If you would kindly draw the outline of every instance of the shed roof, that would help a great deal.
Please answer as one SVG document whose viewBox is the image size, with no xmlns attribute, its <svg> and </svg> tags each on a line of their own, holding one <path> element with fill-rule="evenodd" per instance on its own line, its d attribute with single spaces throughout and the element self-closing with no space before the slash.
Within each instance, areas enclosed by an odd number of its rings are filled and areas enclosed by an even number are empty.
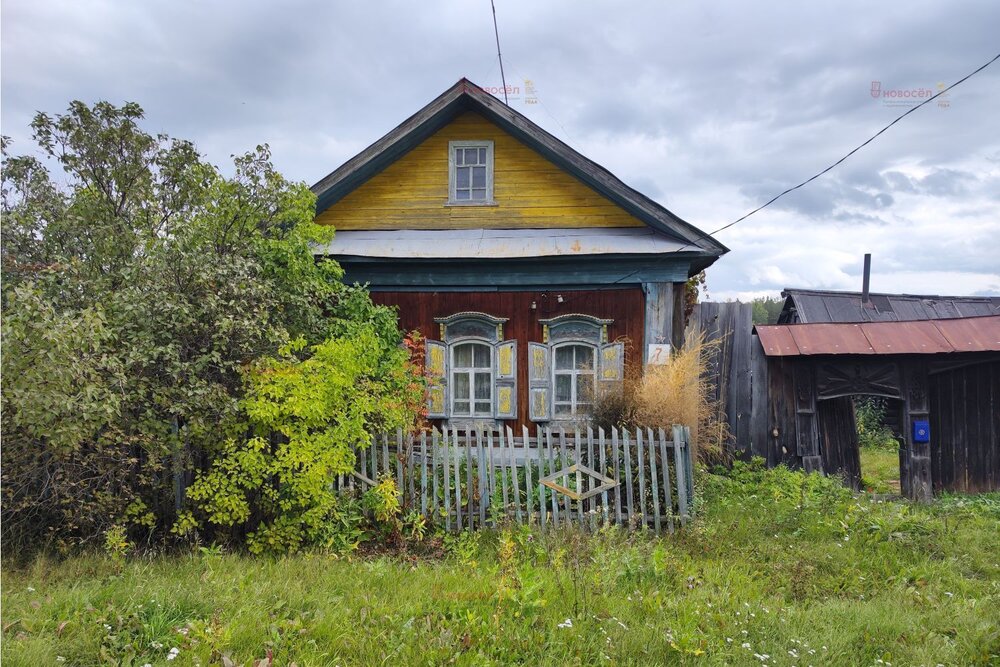
<svg viewBox="0 0 1000 667">
<path fill-rule="evenodd" d="M 793 289 L 786 289 L 781 293 L 786 300 L 778 323 L 810 323 L 907 321 L 947 319 L 993 315 L 1000 315 L 1000 297 L 975 297 L 870 293 L 871 307 L 863 306 L 861 292 L 851 292 Z"/>
<path fill-rule="evenodd" d="M 1000 315 L 993 316 L 919 321 L 758 325 L 755 330 L 767 356 L 837 355 L 937 354 L 942 353 L 1000 351 Z"/>
</svg>

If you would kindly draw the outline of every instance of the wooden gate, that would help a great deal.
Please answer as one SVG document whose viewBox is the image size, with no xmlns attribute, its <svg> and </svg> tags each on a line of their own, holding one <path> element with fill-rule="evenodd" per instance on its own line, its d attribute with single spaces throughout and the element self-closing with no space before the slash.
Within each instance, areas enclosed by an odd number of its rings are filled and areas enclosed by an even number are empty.
<svg viewBox="0 0 1000 667">
<path fill-rule="evenodd" d="M 506 521 L 536 525 L 543 529 L 573 525 L 589 528 L 612 524 L 670 532 L 687 522 L 692 512 L 693 480 L 689 428 L 674 425 L 669 438 L 664 429 L 610 430 L 588 428 L 567 433 L 566 429 L 539 429 L 537 438 L 529 437 L 526 427 L 518 438 L 510 428 L 495 430 L 434 429 L 415 436 L 400 433 L 376 437 L 370 446 L 358 450 L 355 472 L 337 479 L 342 492 L 361 492 L 388 476 L 395 481 L 405 512 L 418 511 L 434 523 L 450 531 L 497 526 Z"/>
</svg>

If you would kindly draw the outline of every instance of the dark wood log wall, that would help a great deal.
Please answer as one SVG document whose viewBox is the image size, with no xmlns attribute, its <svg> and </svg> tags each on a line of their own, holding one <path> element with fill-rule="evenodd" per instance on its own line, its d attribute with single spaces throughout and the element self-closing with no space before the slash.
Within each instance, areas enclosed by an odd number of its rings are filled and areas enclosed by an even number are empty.
<svg viewBox="0 0 1000 667">
<path fill-rule="evenodd" d="M 986 361 L 951 370 L 930 374 L 929 384 L 932 475 L 934 491 L 984 492 L 1000 489 L 1000 361 Z"/>
<path fill-rule="evenodd" d="M 477 311 L 509 319 L 504 328 L 504 338 L 518 340 L 518 425 L 533 425 L 528 417 L 527 388 L 527 342 L 542 342 L 542 326 L 538 321 L 564 314 L 578 313 L 615 320 L 608 330 L 609 340 L 626 339 L 626 371 L 641 362 L 641 351 L 636 348 L 642 344 L 645 309 L 645 297 L 640 287 L 615 289 L 489 292 L 428 292 L 372 291 L 372 301 L 398 308 L 401 327 L 407 331 L 416 330 L 426 337 L 436 339 L 440 337 L 439 328 L 433 319 L 467 311 Z M 562 304 L 557 300 L 562 295 Z"/>
</svg>

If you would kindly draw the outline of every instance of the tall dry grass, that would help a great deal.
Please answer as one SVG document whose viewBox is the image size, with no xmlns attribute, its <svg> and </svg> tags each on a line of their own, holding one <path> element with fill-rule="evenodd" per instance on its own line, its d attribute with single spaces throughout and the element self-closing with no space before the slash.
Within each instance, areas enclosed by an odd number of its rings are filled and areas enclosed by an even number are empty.
<svg viewBox="0 0 1000 667">
<path fill-rule="evenodd" d="M 718 350 L 719 341 L 707 342 L 702 333 L 689 331 L 683 346 L 674 350 L 666 364 L 646 367 L 644 374 L 641 369 L 633 367 L 619 390 L 606 392 L 595 400 L 592 416 L 594 426 L 627 428 L 644 427 L 669 429 L 674 423 L 690 426 L 693 446 L 698 460 L 710 464 L 722 461 L 726 454 L 726 443 L 730 436 L 724 412 L 714 397 L 714 385 L 706 373 L 711 357 Z"/>
</svg>

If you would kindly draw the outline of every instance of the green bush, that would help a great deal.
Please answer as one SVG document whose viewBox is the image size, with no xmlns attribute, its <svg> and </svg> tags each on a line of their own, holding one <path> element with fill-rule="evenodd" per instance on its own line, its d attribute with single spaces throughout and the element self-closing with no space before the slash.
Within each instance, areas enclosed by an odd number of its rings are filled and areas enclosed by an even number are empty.
<svg viewBox="0 0 1000 667">
<path fill-rule="evenodd" d="M 41 156 L 65 171 L 57 180 L 40 158 L 8 155 L 9 141 L 3 140 L 0 268 L 2 272 L 2 510 L 0 521 L 5 546 L 70 548 L 99 541 L 110 527 L 123 524 L 136 544 L 163 543 L 170 535 L 203 536 L 208 514 L 220 525 L 240 525 L 230 538 L 270 535 L 283 545 L 316 539 L 324 502 L 318 501 L 318 476 L 347 465 L 346 443 L 361 444 L 361 430 L 400 424 L 401 396 L 420 384 L 400 347 L 403 340 L 394 311 L 373 304 L 364 288 L 343 285 L 341 268 L 333 261 L 315 259 L 311 248 L 332 238 L 333 229 L 314 224 L 315 197 L 305 184 L 286 181 L 273 167 L 266 145 L 237 157 L 226 173 L 203 160 L 191 143 L 143 131 L 139 106 L 72 103 L 65 115 L 38 114 L 31 125 Z M 310 409 L 308 392 L 256 401 L 281 385 L 282 373 L 318 372 L 325 354 L 349 361 L 335 396 L 316 396 Z M 201 475 L 205 478 L 192 498 L 196 506 L 175 512 L 175 492 Z M 345 420 L 308 421 L 333 404 L 354 410 Z M 369 347 L 361 351 L 349 342 L 363 336 Z M 317 454 L 323 443 L 338 442 L 329 454 Z M 312 476 L 293 481 L 296 465 Z M 223 480 L 227 466 L 240 474 Z"/>
<path fill-rule="evenodd" d="M 859 446 L 866 448 L 888 450 L 897 450 L 899 446 L 892 432 L 885 424 L 886 412 L 887 408 L 885 399 L 869 396 L 855 397 L 855 407 L 856 423 L 859 440 Z"/>
</svg>

